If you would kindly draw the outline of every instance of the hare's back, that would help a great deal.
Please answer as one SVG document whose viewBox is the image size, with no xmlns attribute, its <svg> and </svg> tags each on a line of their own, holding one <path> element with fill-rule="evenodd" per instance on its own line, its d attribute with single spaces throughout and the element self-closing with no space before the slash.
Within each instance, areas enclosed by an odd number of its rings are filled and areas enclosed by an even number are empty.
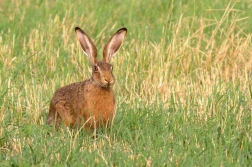
<svg viewBox="0 0 252 167">
<path fill-rule="evenodd" d="M 54 95 L 51 101 L 52 104 L 55 104 L 62 100 L 66 101 L 67 102 L 72 102 L 72 100 L 75 100 L 73 99 L 79 97 L 78 93 L 79 94 L 83 92 L 83 88 L 85 84 L 84 82 L 78 82 L 76 83 L 72 83 L 63 87 L 60 88 L 56 90 Z"/>
</svg>

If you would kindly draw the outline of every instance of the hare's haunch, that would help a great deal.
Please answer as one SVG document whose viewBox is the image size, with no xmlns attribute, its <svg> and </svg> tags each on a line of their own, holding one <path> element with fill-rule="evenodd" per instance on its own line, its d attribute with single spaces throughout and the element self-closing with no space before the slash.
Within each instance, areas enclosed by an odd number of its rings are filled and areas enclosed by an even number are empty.
<svg viewBox="0 0 252 167">
<path fill-rule="evenodd" d="M 75 31 L 81 46 L 84 52 L 88 57 L 90 63 L 92 67 L 92 73 L 91 78 L 86 80 L 82 82 L 74 83 L 68 85 L 60 88 L 56 91 L 50 102 L 49 113 L 47 117 L 47 124 L 55 123 L 55 127 L 59 127 L 59 126 L 63 120 L 65 126 L 71 126 L 76 125 L 80 127 L 84 125 L 85 130 L 91 130 L 97 128 L 101 126 L 108 126 L 114 116 L 115 110 L 115 100 L 113 92 L 111 87 L 114 83 L 115 79 L 112 73 L 112 66 L 110 63 L 112 57 L 116 54 L 120 47 L 122 43 L 127 32 L 126 28 L 119 29 L 110 39 L 108 43 L 105 46 L 103 52 L 103 57 L 102 61 L 97 61 L 97 50 L 94 44 L 91 39 L 87 36 L 85 32 L 76 26 Z"/>
</svg>

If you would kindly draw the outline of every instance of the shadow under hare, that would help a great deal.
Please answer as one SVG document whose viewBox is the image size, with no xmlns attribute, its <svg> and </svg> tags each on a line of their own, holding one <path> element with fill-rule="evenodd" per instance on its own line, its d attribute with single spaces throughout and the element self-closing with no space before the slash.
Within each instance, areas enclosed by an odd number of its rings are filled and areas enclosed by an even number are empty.
<svg viewBox="0 0 252 167">
<path fill-rule="evenodd" d="M 90 63 L 92 67 L 92 74 L 90 78 L 82 82 L 74 83 L 68 85 L 60 88 L 56 91 L 50 102 L 49 113 L 47 117 L 47 123 L 50 124 L 54 123 L 55 127 L 57 128 L 61 125 L 62 121 L 67 126 L 73 126 L 84 127 L 86 131 L 93 130 L 102 126 L 107 127 L 111 122 L 114 116 L 115 112 L 115 100 L 114 95 L 112 90 L 112 86 L 115 81 L 112 71 L 113 67 L 110 63 L 111 59 L 117 52 L 122 44 L 127 32 L 127 28 L 121 28 L 113 35 L 105 46 L 103 52 L 103 57 L 102 61 L 97 61 L 97 50 L 92 40 L 88 37 L 86 33 L 78 27 L 76 27 L 75 30 L 77 36 L 83 51 L 88 57 Z"/>
</svg>

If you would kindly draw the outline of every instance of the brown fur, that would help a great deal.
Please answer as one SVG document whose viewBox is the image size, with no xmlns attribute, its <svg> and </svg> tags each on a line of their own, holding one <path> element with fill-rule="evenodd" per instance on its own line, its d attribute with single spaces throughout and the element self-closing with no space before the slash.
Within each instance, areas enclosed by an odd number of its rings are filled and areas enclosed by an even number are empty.
<svg viewBox="0 0 252 167">
<path fill-rule="evenodd" d="M 114 83 L 114 77 L 112 73 L 112 65 L 109 63 L 112 57 L 119 49 L 122 43 L 128 29 L 124 28 L 119 30 L 114 34 L 106 45 L 103 52 L 103 61 L 97 61 L 97 50 L 95 46 L 88 36 L 86 35 L 84 31 L 77 27 L 76 26 L 75 30 L 79 40 L 82 48 L 84 52 L 88 57 L 91 65 L 92 65 L 92 74 L 91 78 L 79 83 L 73 83 L 58 89 L 55 93 L 50 103 L 49 112 L 47 119 L 47 124 L 55 123 L 55 127 L 59 127 L 62 121 L 64 121 L 65 126 L 76 126 L 80 127 L 84 125 L 85 130 L 90 130 L 98 128 L 102 126 L 106 126 L 107 127 L 113 118 L 115 113 L 115 100 L 113 92 L 111 87 Z"/>
</svg>

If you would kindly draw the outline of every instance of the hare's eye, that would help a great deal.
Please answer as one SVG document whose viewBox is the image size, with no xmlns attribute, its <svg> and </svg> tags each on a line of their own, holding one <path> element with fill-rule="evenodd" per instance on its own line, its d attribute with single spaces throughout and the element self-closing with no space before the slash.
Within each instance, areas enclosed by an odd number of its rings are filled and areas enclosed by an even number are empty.
<svg viewBox="0 0 252 167">
<path fill-rule="evenodd" d="M 111 70 L 113 70 L 113 66 L 111 66 Z"/>
<path fill-rule="evenodd" d="M 95 65 L 94 68 L 94 72 L 97 72 L 98 70 L 98 66 Z"/>
</svg>

